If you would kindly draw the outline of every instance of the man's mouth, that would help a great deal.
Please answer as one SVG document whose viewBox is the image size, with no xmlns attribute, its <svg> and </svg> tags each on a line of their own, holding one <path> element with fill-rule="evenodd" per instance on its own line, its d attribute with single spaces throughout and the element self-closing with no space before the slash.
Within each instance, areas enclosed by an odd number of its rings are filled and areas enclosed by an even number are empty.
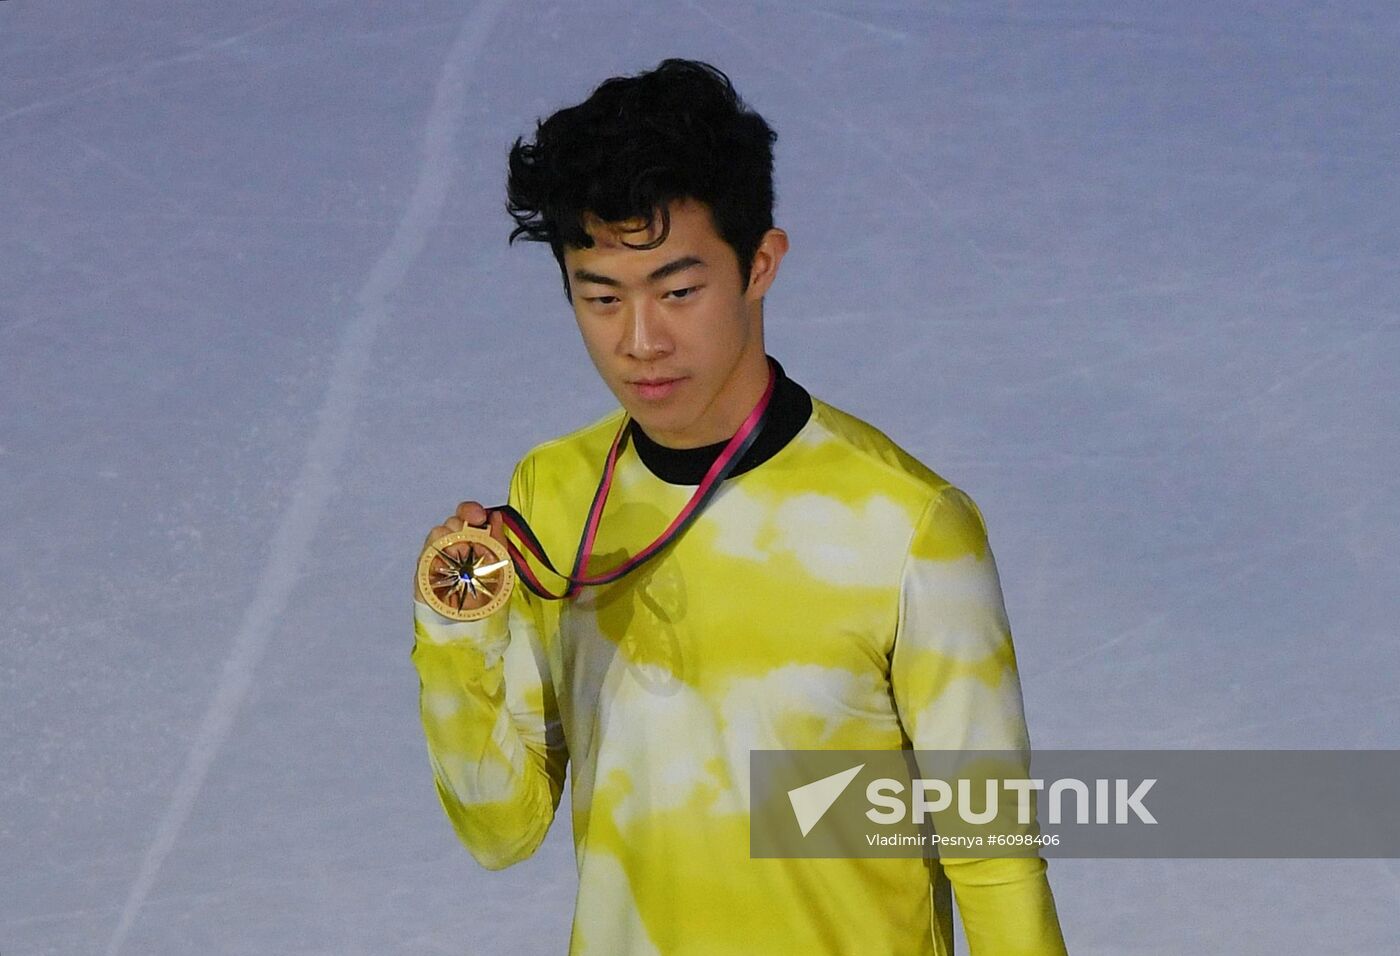
<svg viewBox="0 0 1400 956">
<path fill-rule="evenodd" d="M 646 378 L 632 381 L 628 383 L 636 393 L 644 400 L 653 401 L 662 399 L 668 396 L 683 379 L 679 378 Z"/>
</svg>

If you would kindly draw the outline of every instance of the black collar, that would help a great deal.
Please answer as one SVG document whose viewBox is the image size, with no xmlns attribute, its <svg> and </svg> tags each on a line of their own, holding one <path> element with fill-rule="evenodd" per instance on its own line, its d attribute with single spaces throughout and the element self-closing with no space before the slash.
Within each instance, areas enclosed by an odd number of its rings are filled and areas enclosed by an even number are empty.
<svg viewBox="0 0 1400 956">
<path fill-rule="evenodd" d="M 791 441 L 809 420 L 812 410 L 811 396 L 804 388 L 787 377 L 779 363 L 770 357 L 775 369 L 776 380 L 766 422 L 758 437 L 733 470 L 731 477 L 749 471 L 771 458 Z M 685 485 L 698 485 L 714 461 L 727 444 L 727 440 L 700 447 L 681 449 L 670 448 L 653 441 L 633 420 L 630 424 L 629 438 L 645 466 L 657 477 L 670 484 Z"/>
</svg>

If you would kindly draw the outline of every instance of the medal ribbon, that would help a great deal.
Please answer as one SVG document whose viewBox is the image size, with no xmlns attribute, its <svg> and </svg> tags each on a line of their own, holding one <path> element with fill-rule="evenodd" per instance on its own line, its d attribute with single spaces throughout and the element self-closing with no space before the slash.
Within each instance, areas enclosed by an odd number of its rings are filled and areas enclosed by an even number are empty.
<svg viewBox="0 0 1400 956">
<path fill-rule="evenodd" d="M 610 448 L 584 527 L 572 570 L 567 576 L 558 571 L 548 557 L 543 546 L 522 515 L 509 504 L 489 510 L 502 514 L 504 524 L 549 571 L 569 582 L 563 594 L 552 594 L 540 581 L 519 548 L 508 539 L 505 544 L 517 572 L 530 591 L 543 599 L 560 600 L 574 596 L 584 587 L 610 583 L 623 577 L 659 553 L 697 518 L 757 439 L 762 429 L 776 384 L 776 374 L 770 362 L 768 383 L 762 396 L 710 467 L 688 502 L 666 529 L 650 544 L 614 568 L 596 575 L 586 574 L 630 418 L 625 416 Z"/>
</svg>

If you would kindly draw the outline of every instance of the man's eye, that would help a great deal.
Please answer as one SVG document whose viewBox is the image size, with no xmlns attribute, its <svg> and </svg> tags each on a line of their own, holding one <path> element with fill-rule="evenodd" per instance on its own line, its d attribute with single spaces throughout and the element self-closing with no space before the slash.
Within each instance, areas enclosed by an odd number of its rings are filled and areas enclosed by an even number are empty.
<svg viewBox="0 0 1400 956">
<path fill-rule="evenodd" d="M 688 297 L 699 290 L 700 286 L 694 286 L 670 291 L 666 294 L 673 299 L 683 299 Z"/>
<path fill-rule="evenodd" d="M 607 306 L 612 305 L 619 301 L 618 297 L 609 295 L 605 296 L 588 297 L 587 301 L 596 305 Z"/>
</svg>

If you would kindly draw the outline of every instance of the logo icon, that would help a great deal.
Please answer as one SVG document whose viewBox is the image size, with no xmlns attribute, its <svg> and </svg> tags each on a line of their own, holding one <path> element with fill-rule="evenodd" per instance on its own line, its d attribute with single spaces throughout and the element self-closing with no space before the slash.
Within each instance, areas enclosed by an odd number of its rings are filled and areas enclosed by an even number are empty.
<svg viewBox="0 0 1400 956">
<path fill-rule="evenodd" d="M 788 791 L 788 797 L 802 834 L 804 838 L 820 820 L 866 764 L 861 764 Z"/>
</svg>

